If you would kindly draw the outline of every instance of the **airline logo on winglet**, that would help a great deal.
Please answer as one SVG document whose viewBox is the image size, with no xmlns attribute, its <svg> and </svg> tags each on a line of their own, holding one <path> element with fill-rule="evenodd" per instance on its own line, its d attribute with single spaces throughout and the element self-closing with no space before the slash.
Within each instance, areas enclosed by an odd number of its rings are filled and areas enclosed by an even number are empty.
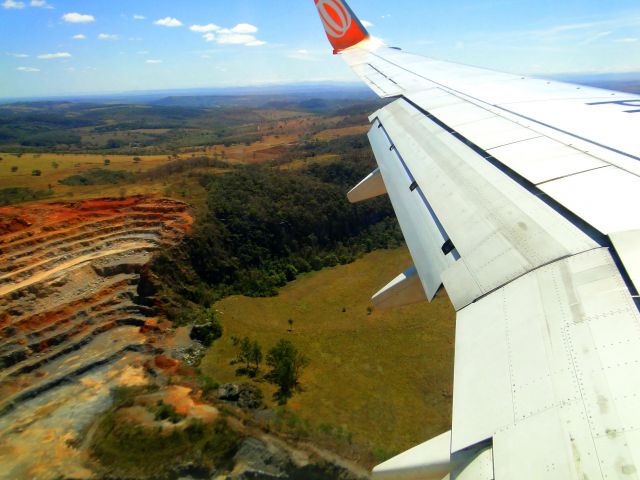
<svg viewBox="0 0 640 480">
<path fill-rule="evenodd" d="M 353 46 L 370 37 L 366 30 L 350 8 L 343 0 L 314 0 L 322 21 L 328 38 L 334 48 L 334 54 Z"/>
</svg>

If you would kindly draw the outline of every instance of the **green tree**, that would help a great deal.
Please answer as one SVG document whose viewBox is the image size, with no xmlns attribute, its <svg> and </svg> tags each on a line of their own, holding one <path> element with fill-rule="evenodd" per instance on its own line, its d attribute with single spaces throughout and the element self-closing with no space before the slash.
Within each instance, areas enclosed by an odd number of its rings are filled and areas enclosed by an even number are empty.
<svg viewBox="0 0 640 480">
<path fill-rule="evenodd" d="M 246 373 L 253 377 L 259 372 L 260 364 L 262 363 L 263 357 L 262 349 L 257 340 L 251 341 L 249 337 L 245 337 L 240 341 L 238 342 L 240 349 L 238 355 L 234 361 L 234 363 L 242 363 L 246 366 L 237 373 Z"/>
<path fill-rule="evenodd" d="M 281 339 L 268 353 L 266 360 L 271 369 L 267 377 L 267 379 L 278 386 L 279 390 L 276 394 L 276 398 L 282 403 L 286 403 L 286 399 L 290 398 L 293 392 L 299 385 L 299 377 L 303 368 L 309 365 L 309 359 L 296 349 L 293 343 L 287 340 Z"/>
<path fill-rule="evenodd" d="M 251 361 L 252 343 L 248 337 L 244 337 L 240 342 L 240 350 L 236 359 L 236 362 L 245 364 L 246 370 L 250 370 L 249 369 L 251 365 Z"/>
<path fill-rule="evenodd" d="M 263 359 L 262 349 L 260 345 L 257 340 L 252 342 L 251 349 L 251 353 L 250 357 L 256 373 L 259 371 L 260 365 Z"/>
</svg>

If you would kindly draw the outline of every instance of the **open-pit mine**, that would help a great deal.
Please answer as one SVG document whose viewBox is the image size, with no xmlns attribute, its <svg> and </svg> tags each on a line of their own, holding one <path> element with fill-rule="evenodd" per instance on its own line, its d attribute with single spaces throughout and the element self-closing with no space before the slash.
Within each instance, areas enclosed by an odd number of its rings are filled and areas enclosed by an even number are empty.
<svg viewBox="0 0 640 480">
<path fill-rule="evenodd" d="M 86 468 L 86 454 L 79 444 L 95 416 L 109 407 L 111 391 L 119 385 L 137 385 L 145 382 L 145 362 L 158 353 L 166 324 L 146 299 L 140 287 L 141 272 L 156 249 L 176 244 L 190 228 L 192 221 L 187 204 L 167 199 L 140 196 L 130 198 L 80 201 L 72 203 L 32 204 L 0 208 L 0 466 L 0 478 L 80 478 L 92 476 Z"/>
</svg>

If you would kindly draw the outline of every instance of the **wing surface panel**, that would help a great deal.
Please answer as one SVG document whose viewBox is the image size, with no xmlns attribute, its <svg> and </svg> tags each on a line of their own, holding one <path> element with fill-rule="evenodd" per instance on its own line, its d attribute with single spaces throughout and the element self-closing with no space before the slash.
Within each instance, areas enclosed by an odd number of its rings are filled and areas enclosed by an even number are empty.
<svg viewBox="0 0 640 480">
<path fill-rule="evenodd" d="M 635 373 L 640 360 L 640 315 L 608 250 L 600 248 L 541 267 L 458 312 L 457 326 L 452 445 L 453 452 L 490 438 L 494 439 L 496 478 L 512 478 L 504 472 L 534 472 L 529 478 L 585 478 L 618 478 L 636 462 L 640 451 L 628 449 L 626 434 L 640 429 L 640 413 L 637 409 L 637 392 L 640 386 Z M 547 469 L 552 465 L 557 469 L 552 476 Z M 528 446 L 526 451 L 518 451 L 521 444 Z"/>
<path fill-rule="evenodd" d="M 403 188 L 389 189 L 390 199 L 396 208 L 398 193 L 417 200 L 422 194 L 446 233 L 444 240 L 451 239 L 461 260 L 451 266 L 441 276 L 456 308 L 460 309 L 479 297 L 532 270 L 550 262 L 597 247 L 594 241 L 543 202 L 498 170 L 470 147 L 459 141 L 404 100 L 398 100 L 379 111 L 375 116 L 389 138 L 381 146 L 375 136 L 372 142 L 378 163 L 387 161 L 383 158 L 391 149 L 395 150 L 408 174 Z M 406 222 L 419 229 L 413 237 L 416 242 L 422 242 L 420 225 L 410 209 L 399 215 L 404 232 Z M 387 186 L 397 179 L 380 166 Z M 409 191 L 409 184 L 414 181 L 420 187 L 413 192 Z M 438 266 L 432 273 L 440 275 L 442 269 Z M 373 132 L 380 131 L 374 122 Z"/>
<path fill-rule="evenodd" d="M 382 96 L 402 96 L 464 138 L 535 184 L 590 171 L 601 166 L 616 166 L 630 176 L 621 182 L 626 185 L 635 183 L 633 176 L 640 176 L 640 137 L 626 133 L 635 127 L 640 130 L 640 97 L 605 90 L 507 74 L 427 59 L 384 47 L 369 50 L 358 49 L 342 53 L 357 72 L 360 64 L 374 69 L 379 77 L 393 83 L 394 89 L 387 88 Z M 624 194 L 610 175 L 602 175 L 600 191 L 608 209 Z M 602 224 L 598 211 L 587 208 L 571 210 L 605 235 L 614 231 Z M 500 148 L 517 145 L 526 142 L 529 159 L 513 158 L 513 153 Z M 558 203 L 571 205 L 582 202 L 579 188 L 571 200 L 572 193 L 555 198 Z M 556 163 L 549 160 L 547 149 L 552 143 L 566 150 L 556 157 Z M 617 230 L 631 230 L 639 227 L 625 214 L 626 223 L 615 225 Z M 540 173 L 540 162 L 546 162 L 547 175 Z M 532 140 L 547 140 L 546 147 Z M 558 190 L 549 187 L 549 192 Z"/>
<path fill-rule="evenodd" d="M 632 215 L 632 208 L 640 203 L 640 178 L 613 166 L 611 166 L 569 176 L 540 185 L 541 190 L 548 194 L 582 218 L 588 219 L 589 223 L 602 232 L 608 234 L 623 231 L 640 229 L 640 215 Z"/>
</svg>

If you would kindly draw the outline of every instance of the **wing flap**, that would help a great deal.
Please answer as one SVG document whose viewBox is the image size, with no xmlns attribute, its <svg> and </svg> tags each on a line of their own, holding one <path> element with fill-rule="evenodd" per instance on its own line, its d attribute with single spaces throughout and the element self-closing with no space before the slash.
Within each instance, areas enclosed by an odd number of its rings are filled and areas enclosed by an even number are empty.
<svg viewBox="0 0 640 480">
<path fill-rule="evenodd" d="M 444 280 L 451 299 L 458 310 L 483 295 L 544 264 L 597 247 L 594 241 L 559 214 L 496 168 L 482 156 L 404 100 L 399 100 L 382 109 L 375 115 L 386 133 L 381 144 L 375 134 L 372 143 L 376 157 L 394 155 L 389 149 L 393 148 L 404 167 L 404 189 L 388 190 L 393 203 L 399 192 L 409 196 L 408 184 L 415 181 L 417 195 L 424 195 L 424 202 L 434 214 L 443 231 L 441 240 L 451 240 L 462 260 L 444 270 L 438 268 L 428 274 L 439 276 L 439 281 Z M 420 237 L 420 223 L 413 213 L 414 206 L 399 216 L 403 231 L 414 229 Z M 397 180 L 381 166 L 386 185 Z M 414 261 L 421 259 L 409 245 Z M 418 268 L 422 277 L 424 271 Z"/>
<path fill-rule="evenodd" d="M 445 255 L 442 250 L 442 245 L 449 239 L 430 206 L 422 194 L 420 188 L 411 188 L 415 180 L 407 169 L 402 158 L 394 147 L 381 122 L 375 121 L 373 127 L 370 131 L 368 136 L 388 193 L 408 247 L 413 258 L 428 300 L 433 299 L 442 282 L 439 274 L 455 261 L 451 255 Z"/>
<path fill-rule="evenodd" d="M 391 459 L 377 466 L 373 471 L 373 478 L 377 480 L 439 480 L 451 471 L 450 444 L 451 432 L 446 432 Z"/>
</svg>

